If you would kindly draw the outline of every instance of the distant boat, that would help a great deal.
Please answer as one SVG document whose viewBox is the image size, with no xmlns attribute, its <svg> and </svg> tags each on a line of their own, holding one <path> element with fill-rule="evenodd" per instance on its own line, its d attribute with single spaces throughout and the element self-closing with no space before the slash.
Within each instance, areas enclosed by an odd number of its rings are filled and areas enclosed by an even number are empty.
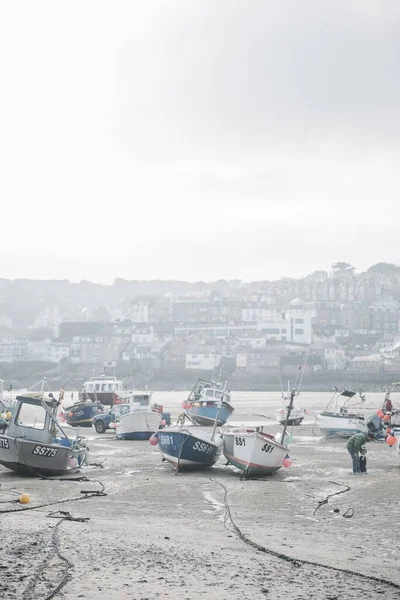
<svg viewBox="0 0 400 600">
<path fill-rule="evenodd" d="M 158 409 L 153 409 L 150 404 L 153 393 L 135 391 L 129 398 L 129 411 L 121 411 L 114 424 L 117 439 L 128 440 L 148 440 L 159 428 L 161 424 L 162 416 Z"/>
<path fill-rule="evenodd" d="M 64 409 L 63 413 L 68 424 L 75 427 L 77 426 L 88 427 L 92 427 L 92 419 L 97 415 L 102 413 L 104 409 L 102 404 L 99 402 L 89 400 L 88 402 L 78 402 Z"/>
<path fill-rule="evenodd" d="M 223 440 L 219 435 L 213 441 L 210 434 L 193 427 L 171 427 L 156 433 L 153 437 L 158 444 L 159 450 L 164 460 L 173 465 L 177 471 L 199 470 L 206 469 L 212 466 L 217 462 L 222 450 Z"/>
<path fill-rule="evenodd" d="M 234 409 L 230 402 L 230 394 L 229 390 L 225 391 L 221 407 L 218 408 L 223 393 L 222 384 L 203 379 L 198 379 L 187 400 L 182 405 L 185 414 L 193 423 L 204 426 L 212 426 L 218 413 L 217 426 L 222 426 L 227 422 L 233 413 Z"/>
<path fill-rule="evenodd" d="M 0 437 L 0 464 L 20 474 L 30 476 L 52 476 L 63 475 L 75 472 L 84 464 L 88 450 L 85 438 L 70 439 L 63 431 L 56 416 L 59 403 L 51 394 L 46 395 L 42 392 L 28 392 L 23 395 L 17 396 L 17 405 L 7 429 Z"/>
<path fill-rule="evenodd" d="M 86 401 L 88 398 L 94 402 L 99 402 L 103 405 L 112 406 L 123 402 L 124 392 L 123 382 L 115 377 L 110 377 L 103 375 L 92 378 L 88 381 L 84 383 L 80 393 L 80 401 Z"/>
<path fill-rule="evenodd" d="M 291 395 L 290 386 L 290 381 L 288 381 L 288 388 L 286 393 L 282 391 L 282 401 L 283 405 L 282 408 L 275 410 L 276 419 L 281 425 L 285 425 L 287 417 Z M 290 416 L 287 425 L 292 426 L 300 425 L 304 418 L 307 411 L 299 406 L 292 406 L 290 412 Z M 291 391 L 295 391 L 295 396 L 299 396 L 299 393 L 294 390 Z"/>
<path fill-rule="evenodd" d="M 368 426 L 363 414 L 356 412 L 354 405 L 351 408 L 350 402 L 357 393 L 347 390 L 340 392 L 336 390 L 324 411 L 317 413 L 316 422 L 322 433 L 328 437 L 338 436 L 347 438 L 356 433 L 368 433 Z M 360 395 L 361 402 L 365 402 L 365 397 Z"/>
</svg>

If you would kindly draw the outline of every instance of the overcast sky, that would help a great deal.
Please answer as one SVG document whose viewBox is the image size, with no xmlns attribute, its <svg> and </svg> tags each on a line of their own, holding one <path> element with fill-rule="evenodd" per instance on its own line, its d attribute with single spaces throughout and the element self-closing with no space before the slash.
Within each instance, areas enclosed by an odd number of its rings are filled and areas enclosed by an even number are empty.
<svg viewBox="0 0 400 600">
<path fill-rule="evenodd" d="M 0 277 L 89 279 L 107 283 L 116 278 L 212 280 L 217 278 L 266 279 L 303 275 L 316 269 L 327 269 L 337 260 L 351 261 L 360 271 L 379 261 L 400 262 L 400 139 L 399 98 L 400 4 L 399 0 L 141 0 L 35 0 L 0 3 L 0 162 L 1 225 L 0 242 Z"/>
</svg>

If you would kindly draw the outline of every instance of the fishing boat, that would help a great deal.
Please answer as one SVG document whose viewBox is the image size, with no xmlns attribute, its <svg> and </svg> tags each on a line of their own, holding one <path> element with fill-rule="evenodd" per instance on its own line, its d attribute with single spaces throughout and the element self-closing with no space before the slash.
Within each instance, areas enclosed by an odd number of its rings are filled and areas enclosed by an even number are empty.
<svg viewBox="0 0 400 600">
<path fill-rule="evenodd" d="M 150 440 L 154 445 L 158 443 L 158 447 L 163 459 L 173 465 L 177 471 L 199 470 L 206 469 L 213 466 L 217 461 L 221 453 L 223 442 L 222 437 L 218 434 L 214 439 L 210 434 L 193 427 L 186 427 L 171 427 L 156 433 Z"/>
<path fill-rule="evenodd" d="M 274 435 L 264 431 L 262 426 L 255 428 L 234 428 L 223 432 L 223 453 L 228 462 L 240 470 L 246 477 L 270 475 L 277 471 L 283 466 L 283 462 L 288 452 L 288 447 L 278 441 Z"/>
<path fill-rule="evenodd" d="M 286 393 L 282 390 L 282 400 L 283 406 L 279 409 L 275 410 L 276 419 L 281 425 L 285 425 L 287 417 L 291 395 L 292 392 L 295 392 L 295 396 L 299 396 L 299 392 L 294 389 L 290 392 L 290 381 L 288 381 L 288 388 Z M 290 417 L 287 423 L 290 426 L 296 425 L 300 425 L 304 418 L 306 413 L 306 410 L 299 406 L 292 406 L 290 413 Z"/>
<path fill-rule="evenodd" d="M 85 462 L 88 451 L 85 438 L 70 439 L 63 430 L 56 417 L 59 404 L 52 394 L 47 395 L 42 392 L 28 392 L 23 395 L 17 396 L 17 403 L 6 432 L 0 435 L 0 464 L 20 474 L 30 476 L 54 476 L 72 473 L 79 469 Z"/>
<path fill-rule="evenodd" d="M 290 394 L 290 400 L 287 409 L 286 417 L 282 433 L 274 435 L 265 431 L 263 426 L 252 428 L 243 427 L 239 428 L 227 429 L 223 431 L 223 453 L 228 462 L 237 468 L 242 472 L 242 477 L 263 476 L 270 475 L 277 471 L 283 466 L 288 466 L 292 463 L 288 455 L 288 444 L 289 440 L 286 432 L 291 416 L 295 394 L 294 388 Z"/>
<path fill-rule="evenodd" d="M 85 402 L 78 402 L 64 409 L 63 414 L 68 425 L 75 427 L 79 426 L 86 427 L 92 427 L 92 419 L 97 415 L 102 413 L 104 409 L 103 405 L 99 402 L 89 400 Z"/>
<path fill-rule="evenodd" d="M 219 414 L 224 405 L 226 390 L 226 383 L 217 402 L 217 408 L 213 424 L 213 428 L 211 433 L 202 431 L 194 427 L 177 426 L 168 428 L 155 434 L 149 439 L 152 445 L 158 445 L 159 450 L 164 460 L 173 465 L 177 471 L 202 470 L 212 467 L 217 462 L 222 451 L 223 439 L 221 434 L 216 434 L 216 430 L 219 419 Z"/>
<path fill-rule="evenodd" d="M 185 415 L 195 424 L 206 426 L 212 426 L 218 413 L 217 427 L 225 424 L 234 412 L 234 409 L 230 402 L 230 394 L 229 390 L 225 391 L 222 406 L 218 408 L 223 393 L 221 384 L 203 379 L 198 379 L 187 400 L 182 405 Z"/>
<path fill-rule="evenodd" d="M 106 376 L 105 374 L 95 377 L 91 377 L 89 381 L 85 382 L 81 390 L 79 400 L 82 401 L 89 399 L 95 402 L 99 402 L 103 405 L 110 406 L 124 402 L 124 391 L 123 382 L 115 377 Z"/>
<path fill-rule="evenodd" d="M 354 404 L 352 408 L 349 403 L 356 395 L 354 391 L 345 390 L 340 392 L 335 388 L 335 392 L 324 411 L 317 413 L 316 422 L 322 433 L 328 437 L 350 437 L 354 434 L 359 432 L 368 433 L 368 424 L 363 414 L 354 411 Z M 360 393 L 360 398 L 361 402 L 365 402 L 365 397 Z"/>
<path fill-rule="evenodd" d="M 129 408 L 127 411 L 121 411 L 114 424 L 110 424 L 110 428 L 115 428 L 116 435 L 117 439 L 128 440 L 148 440 L 160 427 L 162 418 L 162 414 L 157 410 L 152 408 L 150 404 L 151 402 L 152 393 L 147 392 L 136 392 L 131 395 L 128 402 Z"/>
</svg>

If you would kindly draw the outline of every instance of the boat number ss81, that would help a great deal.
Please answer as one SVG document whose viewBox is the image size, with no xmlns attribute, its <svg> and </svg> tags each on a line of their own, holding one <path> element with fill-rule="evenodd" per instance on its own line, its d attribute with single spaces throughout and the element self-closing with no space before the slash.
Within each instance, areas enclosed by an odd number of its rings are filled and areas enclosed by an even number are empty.
<svg viewBox="0 0 400 600">
<path fill-rule="evenodd" d="M 246 442 L 245 438 L 241 437 L 235 437 L 235 444 L 240 446 L 244 446 L 246 445 L 245 441 Z"/>
<path fill-rule="evenodd" d="M 57 453 L 57 449 L 45 447 L 46 446 L 40 446 L 38 445 L 33 449 L 32 454 L 51 458 L 55 457 Z"/>
<path fill-rule="evenodd" d="M 0 438 L 0 448 L 7 449 L 9 449 L 9 444 L 8 440 L 4 438 Z"/>
<path fill-rule="evenodd" d="M 198 450 L 196 451 L 202 452 L 207 454 L 211 454 L 213 450 L 213 446 L 208 445 L 208 444 L 197 441 L 196 441 L 194 445 L 193 446 L 193 450 Z"/>
<path fill-rule="evenodd" d="M 265 443 L 261 449 L 261 451 L 268 453 L 272 453 L 274 446 L 266 443 L 266 445 Z"/>
<path fill-rule="evenodd" d="M 161 444 L 170 445 L 174 444 L 173 443 L 173 438 L 172 436 L 163 434 L 158 436 Z"/>
</svg>

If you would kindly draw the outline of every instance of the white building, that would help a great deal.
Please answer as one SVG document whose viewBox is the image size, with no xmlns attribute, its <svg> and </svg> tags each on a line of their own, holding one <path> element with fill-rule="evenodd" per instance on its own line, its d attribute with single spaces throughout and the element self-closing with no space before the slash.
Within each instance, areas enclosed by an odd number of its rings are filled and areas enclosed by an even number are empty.
<svg viewBox="0 0 400 600">
<path fill-rule="evenodd" d="M 197 350 L 192 353 L 187 353 L 185 360 L 185 368 L 188 370 L 193 370 L 212 371 L 220 365 L 221 359 L 220 355 L 216 353 L 215 348 L 211 352 L 205 347 L 201 347 L 198 352 Z"/>
<path fill-rule="evenodd" d="M 129 311 L 129 317 L 133 323 L 149 323 L 149 300 L 135 300 L 131 305 Z"/>
</svg>

